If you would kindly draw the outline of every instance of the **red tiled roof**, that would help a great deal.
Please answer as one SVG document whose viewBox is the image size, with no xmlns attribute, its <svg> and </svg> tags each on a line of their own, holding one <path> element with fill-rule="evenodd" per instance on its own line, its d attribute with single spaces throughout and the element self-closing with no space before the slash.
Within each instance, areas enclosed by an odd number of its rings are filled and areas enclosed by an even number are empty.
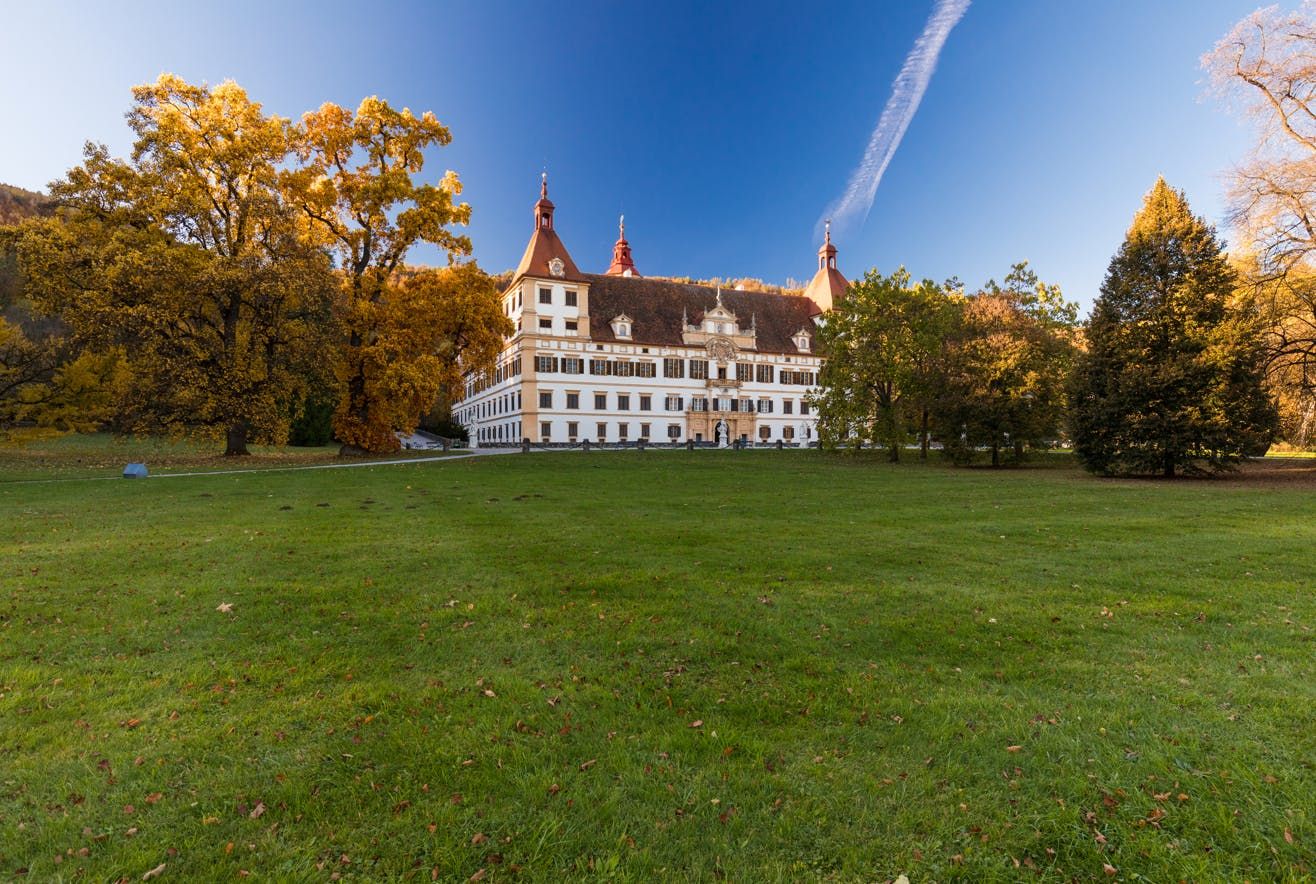
<svg viewBox="0 0 1316 884">
<path fill-rule="evenodd" d="M 683 344 L 683 315 L 694 324 L 716 303 L 718 289 L 711 287 L 650 278 L 586 274 L 589 290 L 590 336 L 596 342 L 617 341 L 610 324 L 613 317 L 624 314 L 632 318 L 631 337 L 624 342 L 644 345 L 679 346 Z M 742 333 L 748 332 L 752 320 L 757 330 L 757 351 L 792 354 L 800 352 L 790 337 L 802 328 L 815 329 L 811 317 L 821 312 L 811 300 L 801 296 L 722 289 L 722 304 L 735 313 Z"/>
<path fill-rule="evenodd" d="M 584 281 L 585 277 L 577 267 L 558 236 L 551 227 L 537 227 L 534 232 L 513 275 L 513 282 L 523 276 L 554 278 L 549 269 L 549 261 L 555 257 L 562 260 L 564 269 L 563 279 L 576 282 Z"/>
</svg>

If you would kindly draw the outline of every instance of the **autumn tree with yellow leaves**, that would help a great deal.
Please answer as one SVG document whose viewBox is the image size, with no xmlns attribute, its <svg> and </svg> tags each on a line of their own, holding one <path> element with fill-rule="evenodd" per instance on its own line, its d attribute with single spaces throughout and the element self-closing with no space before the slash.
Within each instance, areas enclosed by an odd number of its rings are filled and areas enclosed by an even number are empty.
<svg viewBox="0 0 1316 884">
<path fill-rule="evenodd" d="M 456 201 L 462 190 L 457 174 L 448 170 L 436 185 L 419 182 L 427 149 L 451 143 L 451 132 L 429 112 L 419 116 L 374 97 L 364 100 L 355 112 L 331 103 L 305 115 L 293 132 L 299 167 L 284 175 L 284 189 L 301 209 L 308 237 L 333 250 L 341 277 L 338 313 L 345 332 L 335 366 L 342 394 L 334 416 L 334 429 L 346 452 L 385 452 L 398 449 L 397 432 L 411 432 L 445 388 L 451 393 L 460 383 L 462 369 L 491 364 L 512 327 L 499 307 L 499 293 L 489 277 L 472 264 L 457 264 L 456 259 L 471 252 L 470 240 L 451 229 L 470 220 L 470 205 Z M 411 248 L 423 242 L 439 247 L 449 257 L 449 268 L 403 277 L 404 259 Z"/>
<path fill-rule="evenodd" d="M 55 220 L 32 227 L 19 246 L 30 298 L 40 307 L 60 316 L 90 353 L 123 348 L 133 379 L 119 405 L 121 426 L 144 432 L 196 433 L 223 437 L 226 455 L 245 455 L 250 441 L 282 442 L 298 391 L 316 374 L 335 338 L 332 302 L 336 287 L 327 255 L 301 234 L 298 211 L 285 200 L 279 176 L 290 150 L 291 122 L 268 114 L 235 83 L 198 87 L 164 74 L 155 83 L 134 88 L 129 123 L 137 136 L 130 160 L 113 159 L 103 146 L 88 145 L 84 162 L 51 188 L 60 209 Z"/>
<path fill-rule="evenodd" d="M 456 174 L 448 171 L 436 185 L 420 182 L 427 149 L 448 144 L 452 136 L 430 113 L 416 116 L 370 97 L 354 112 L 329 103 L 296 122 L 267 114 L 237 83 L 195 86 L 169 74 L 133 90 L 134 105 L 127 119 L 137 138 L 129 160 L 114 159 L 103 146 L 88 145 L 84 162 L 52 187 L 56 217 L 31 225 L 18 250 L 34 304 L 62 318 L 86 353 L 124 352 L 132 380 L 117 402 L 119 426 L 145 432 L 197 433 L 225 438 L 225 454 L 244 455 L 250 442 L 283 442 L 300 404 L 327 390 L 338 399 L 333 428 L 346 451 L 381 452 L 398 449 L 398 432 L 409 432 L 442 394 L 459 388 L 462 370 L 491 364 L 511 326 L 499 307 L 498 288 L 473 262 L 457 263 L 472 247 L 451 229 L 470 217 Z M 434 244 L 449 256 L 445 269 L 405 272 L 405 255 L 418 243 Z"/>
</svg>

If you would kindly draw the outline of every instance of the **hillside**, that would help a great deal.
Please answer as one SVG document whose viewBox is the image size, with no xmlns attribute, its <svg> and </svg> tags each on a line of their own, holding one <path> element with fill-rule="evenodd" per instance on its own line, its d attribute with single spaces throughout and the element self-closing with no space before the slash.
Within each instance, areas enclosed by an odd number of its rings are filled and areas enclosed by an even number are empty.
<svg viewBox="0 0 1316 884">
<path fill-rule="evenodd" d="M 49 210 L 50 200 L 45 195 L 11 185 L 0 183 L 0 225 L 14 224 L 26 218 L 46 214 Z"/>
</svg>

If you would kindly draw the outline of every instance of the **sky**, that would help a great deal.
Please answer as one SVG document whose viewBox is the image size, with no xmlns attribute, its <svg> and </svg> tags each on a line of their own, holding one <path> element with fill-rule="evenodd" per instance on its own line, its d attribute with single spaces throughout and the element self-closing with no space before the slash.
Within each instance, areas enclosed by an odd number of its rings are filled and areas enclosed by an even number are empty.
<svg viewBox="0 0 1316 884">
<path fill-rule="evenodd" d="M 294 118 L 326 101 L 353 107 L 367 95 L 436 115 L 453 133 L 452 145 L 432 151 L 422 176 L 431 180 L 456 169 L 474 213 L 468 230 L 479 264 L 494 273 L 515 266 L 530 234 L 540 173 L 547 168 L 557 230 L 582 270 L 606 270 L 622 211 L 637 266 L 643 274 L 807 280 L 816 268 L 816 221 L 841 196 L 864 152 L 906 57 L 934 8 L 933 0 L 835 0 L 827 3 L 603 2 L 384 2 L 69 3 L 49 0 L 6 5 L 0 46 L 0 182 L 41 190 L 76 164 L 88 139 L 127 155 L 130 88 L 168 70 L 194 82 L 237 81 L 271 113 Z M 915 278 L 959 278 L 972 288 L 1023 260 L 1086 308 L 1145 193 L 1161 174 L 1214 224 L 1222 218 L 1225 175 L 1251 143 L 1249 126 L 1207 94 L 1198 58 L 1257 4 L 1236 0 L 975 0 L 945 41 L 935 73 L 883 177 L 867 217 L 836 233 L 840 269 L 849 277 L 905 266 Z M 412 263 L 442 263 L 436 250 L 416 249 Z"/>
</svg>

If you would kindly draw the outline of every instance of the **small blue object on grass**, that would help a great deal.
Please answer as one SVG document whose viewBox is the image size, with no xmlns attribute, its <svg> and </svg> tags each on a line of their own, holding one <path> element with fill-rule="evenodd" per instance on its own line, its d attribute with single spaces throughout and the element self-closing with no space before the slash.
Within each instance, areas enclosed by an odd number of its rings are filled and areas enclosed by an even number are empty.
<svg viewBox="0 0 1316 884">
<path fill-rule="evenodd" d="M 124 478 L 144 478 L 148 477 L 148 471 L 145 463 L 130 463 L 124 468 L 123 475 Z"/>
</svg>

